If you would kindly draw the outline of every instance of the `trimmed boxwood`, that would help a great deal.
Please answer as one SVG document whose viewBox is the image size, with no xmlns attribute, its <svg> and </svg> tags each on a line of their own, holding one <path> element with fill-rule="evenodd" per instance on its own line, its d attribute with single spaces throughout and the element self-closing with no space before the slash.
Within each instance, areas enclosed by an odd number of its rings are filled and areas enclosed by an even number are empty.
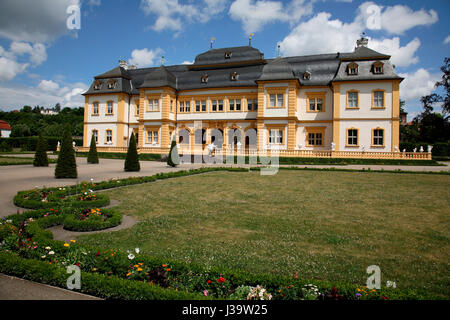
<svg viewBox="0 0 450 320">
<path fill-rule="evenodd" d="M 102 216 L 98 217 L 90 217 L 85 220 L 80 220 L 78 214 L 69 214 L 65 216 L 64 221 L 64 229 L 74 231 L 92 231 L 101 230 L 109 228 L 114 227 L 120 224 L 122 220 L 122 214 L 116 210 L 110 209 L 104 209 L 100 211 L 106 218 L 105 220 Z"/>
</svg>

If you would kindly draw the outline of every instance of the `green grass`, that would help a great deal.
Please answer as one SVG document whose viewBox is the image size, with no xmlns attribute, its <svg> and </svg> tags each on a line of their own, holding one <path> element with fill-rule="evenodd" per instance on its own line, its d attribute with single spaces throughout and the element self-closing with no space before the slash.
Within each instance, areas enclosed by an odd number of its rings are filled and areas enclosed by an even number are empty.
<svg viewBox="0 0 450 320">
<path fill-rule="evenodd" d="M 345 281 L 364 285 L 367 278 L 365 271 L 369 265 L 375 264 L 381 267 L 383 284 L 388 280 L 396 281 L 398 287 L 420 289 L 437 294 L 450 295 L 449 275 L 450 229 L 450 176 L 436 175 L 379 173 L 283 170 L 272 176 L 262 176 L 257 172 L 242 173 L 218 172 L 165 180 L 106 191 L 111 198 L 122 201 L 118 209 L 125 214 L 132 215 L 142 222 L 131 229 L 110 233 L 82 236 L 80 242 L 126 250 L 138 247 L 144 252 L 158 257 L 245 270 L 256 273 L 265 272 L 292 275 L 295 271 L 300 277 L 336 281 Z"/>
</svg>

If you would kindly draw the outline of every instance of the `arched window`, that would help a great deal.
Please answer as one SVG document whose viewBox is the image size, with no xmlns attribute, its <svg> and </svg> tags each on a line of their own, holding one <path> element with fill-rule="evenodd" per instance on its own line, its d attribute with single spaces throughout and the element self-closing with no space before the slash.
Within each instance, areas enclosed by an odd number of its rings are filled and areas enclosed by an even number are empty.
<svg viewBox="0 0 450 320">
<path fill-rule="evenodd" d="M 239 141 L 242 145 L 242 137 L 241 130 L 239 129 L 229 129 L 228 132 L 228 144 L 231 145 L 236 146 L 238 143 Z"/>
<path fill-rule="evenodd" d="M 223 144 L 223 131 L 220 129 L 212 129 L 211 134 L 211 142 L 215 144 L 217 147 L 221 148 Z"/>
<path fill-rule="evenodd" d="M 348 71 L 347 69 L 348 75 L 357 75 L 358 73 L 358 64 L 357 64 L 353 62 L 352 62 L 348 64 Z"/>
<path fill-rule="evenodd" d="M 189 145 L 190 143 L 190 132 L 186 129 L 180 129 L 179 132 L 179 143 L 181 144 L 185 144 Z"/>
<path fill-rule="evenodd" d="M 197 144 L 206 144 L 206 130 L 204 129 L 196 129 L 194 135 L 194 143 Z"/>
</svg>

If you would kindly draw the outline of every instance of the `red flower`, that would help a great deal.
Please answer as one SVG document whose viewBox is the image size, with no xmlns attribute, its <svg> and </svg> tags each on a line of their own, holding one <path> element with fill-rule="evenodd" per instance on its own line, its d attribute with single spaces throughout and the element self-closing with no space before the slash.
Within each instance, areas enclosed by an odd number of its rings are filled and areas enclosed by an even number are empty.
<svg viewBox="0 0 450 320">
<path fill-rule="evenodd" d="M 211 280 L 207 280 L 208 285 L 209 284 L 213 282 Z"/>
<path fill-rule="evenodd" d="M 217 278 L 217 282 L 220 283 L 221 283 L 225 282 L 225 278 L 221 277 L 218 279 Z"/>
<path fill-rule="evenodd" d="M 80 264 L 78 262 L 74 265 L 79 266 Z"/>
<path fill-rule="evenodd" d="M 383 295 L 382 298 L 384 300 L 388 300 L 388 297 L 387 297 Z"/>
<path fill-rule="evenodd" d="M 98 256 L 100 256 L 100 252 L 98 250 L 96 254 Z"/>
</svg>

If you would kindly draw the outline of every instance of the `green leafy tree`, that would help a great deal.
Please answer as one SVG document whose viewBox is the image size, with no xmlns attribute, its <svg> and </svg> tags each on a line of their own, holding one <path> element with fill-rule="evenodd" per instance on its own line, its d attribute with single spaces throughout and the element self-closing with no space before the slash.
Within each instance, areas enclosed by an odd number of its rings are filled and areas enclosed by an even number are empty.
<svg viewBox="0 0 450 320">
<path fill-rule="evenodd" d="M 140 165 L 137 150 L 135 137 L 133 132 L 131 135 L 126 158 L 124 166 L 124 170 L 127 171 L 140 171 Z"/>
<path fill-rule="evenodd" d="M 77 178 L 77 173 L 75 153 L 73 147 L 73 142 L 71 133 L 71 129 L 68 123 L 65 128 L 63 138 L 61 143 L 61 147 L 56 166 L 55 171 L 55 178 Z"/>
<path fill-rule="evenodd" d="M 42 135 L 43 134 L 39 134 L 39 137 L 36 149 L 36 151 L 33 164 L 35 167 L 47 167 L 49 164 L 47 154 L 48 145 L 46 140 L 45 139 Z"/>
<path fill-rule="evenodd" d="M 172 141 L 170 151 L 167 160 L 167 164 L 172 167 L 176 167 L 180 162 L 177 145 L 176 144 L 175 137 Z"/>
<path fill-rule="evenodd" d="M 442 98 L 443 103 L 442 108 L 444 114 L 450 114 L 450 58 L 446 57 L 444 60 L 444 64 L 441 68 L 442 73 L 443 71 L 442 80 L 436 83 L 436 87 L 442 87 L 445 93 L 445 97 Z"/>
<path fill-rule="evenodd" d="M 93 164 L 98 164 L 99 162 L 98 155 L 96 147 L 96 142 L 95 137 L 96 136 L 92 135 L 91 140 L 90 147 L 87 159 L 87 162 Z"/>
</svg>

